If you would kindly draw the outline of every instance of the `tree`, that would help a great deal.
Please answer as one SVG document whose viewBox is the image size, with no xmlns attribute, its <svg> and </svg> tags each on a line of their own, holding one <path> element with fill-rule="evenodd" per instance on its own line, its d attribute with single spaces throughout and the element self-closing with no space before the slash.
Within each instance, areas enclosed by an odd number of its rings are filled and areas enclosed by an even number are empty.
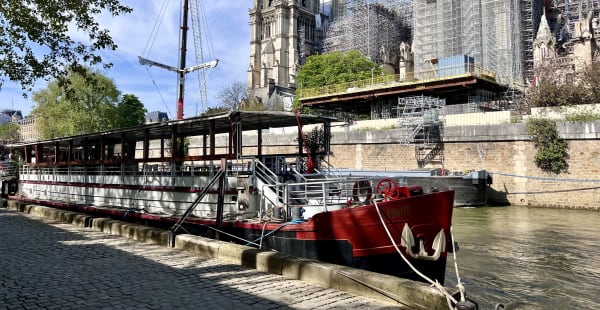
<svg viewBox="0 0 600 310">
<path fill-rule="evenodd" d="M 597 86 L 600 85 L 600 62 L 596 61 L 589 66 L 584 69 L 581 78 L 581 82 L 583 86 L 588 92 L 588 99 L 589 103 L 600 103 L 600 87 Z"/>
<path fill-rule="evenodd" d="M 218 98 L 221 103 L 223 107 L 227 108 L 230 110 L 239 110 L 241 105 L 242 101 L 248 97 L 248 92 L 247 88 L 245 84 L 239 81 L 233 81 L 231 84 L 222 88 L 218 95 Z"/>
<path fill-rule="evenodd" d="M 116 128 L 121 128 L 135 126 L 144 124 L 145 120 L 145 116 L 147 111 L 144 106 L 135 95 L 131 94 L 126 94 L 121 97 L 116 107 L 116 119 L 117 121 L 115 125 Z"/>
<path fill-rule="evenodd" d="M 381 75 L 383 71 L 376 63 L 369 61 L 369 59 L 356 50 L 345 52 L 336 52 L 318 55 L 309 56 L 307 61 L 300 69 L 296 78 L 300 88 L 309 88 L 369 79 L 375 76 Z"/>
<path fill-rule="evenodd" d="M 96 18 L 100 13 L 107 12 L 113 16 L 124 14 L 131 12 L 131 8 L 120 4 L 118 0 L 67 0 L 59 1 L 37 0 L 24 1 L 20 0 L 5 0 L 0 8 L 0 81 L 0 87 L 5 78 L 20 82 L 23 90 L 31 90 L 37 79 L 44 78 L 48 80 L 57 79 L 62 82 L 66 82 L 66 78 L 71 71 L 86 72 L 84 66 L 104 63 L 98 51 L 105 49 L 115 50 L 117 46 L 113 41 L 107 29 L 101 28 Z M 74 32 L 86 35 L 90 42 L 86 43 L 76 41 L 68 34 Z M 108 62 L 105 66 L 110 67 Z"/>
<path fill-rule="evenodd" d="M 18 124 L 10 122 L 0 125 L 0 140 L 3 142 L 17 142 L 21 140 L 20 132 L 20 128 Z"/>
<path fill-rule="evenodd" d="M 120 94 L 112 80 L 97 72 L 87 70 L 84 75 L 71 71 L 67 77 L 67 85 L 54 80 L 46 88 L 33 93 L 33 100 L 36 104 L 31 113 L 35 118 L 41 137 L 46 139 L 58 137 L 89 133 L 115 128 L 118 123 L 116 104 Z"/>
<path fill-rule="evenodd" d="M 535 85 L 529 89 L 524 98 L 525 103 L 527 108 L 538 107 L 568 106 L 592 103 L 600 103 L 600 91 L 597 86 L 600 81 L 600 64 L 593 63 L 581 72 L 565 74 L 558 65 L 548 64 L 536 70 L 538 78 Z"/>
</svg>

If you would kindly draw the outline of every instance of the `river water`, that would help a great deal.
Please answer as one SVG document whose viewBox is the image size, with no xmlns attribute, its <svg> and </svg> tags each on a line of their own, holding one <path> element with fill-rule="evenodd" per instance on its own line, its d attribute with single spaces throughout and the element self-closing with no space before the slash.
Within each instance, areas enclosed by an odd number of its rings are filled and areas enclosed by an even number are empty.
<svg viewBox="0 0 600 310">
<path fill-rule="evenodd" d="M 453 231 L 455 240 L 460 245 L 456 260 L 459 268 L 459 275 L 466 288 L 468 296 L 479 304 L 479 309 L 493 309 L 497 303 L 507 304 L 512 301 L 519 301 L 537 304 L 545 309 L 600 309 L 600 212 L 596 211 L 549 209 L 511 206 L 504 207 L 454 208 Z M 456 287 L 456 277 L 453 258 L 449 257 L 447 267 L 446 287 Z"/>
</svg>

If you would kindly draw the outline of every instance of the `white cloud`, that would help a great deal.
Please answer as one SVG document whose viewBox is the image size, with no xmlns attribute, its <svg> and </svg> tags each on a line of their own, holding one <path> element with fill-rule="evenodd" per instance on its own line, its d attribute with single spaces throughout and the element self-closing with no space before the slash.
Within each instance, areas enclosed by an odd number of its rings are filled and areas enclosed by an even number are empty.
<svg viewBox="0 0 600 310">
<path fill-rule="evenodd" d="M 114 80 L 120 92 L 134 94 L 139 98 L 149 111 L 168 111 L 173 117 L 176 112 L 176 74 L 156 67 L 146 68 L 138 63 L 138 55 L 173 66 L 178 66 L 178 55 L 180 11 L 179 5 L 182 1 L 170 0 L 166 9 L 164 19 L 149 52 L 147 46 L 164 1 L 149 1 L 121 0 L 122 3 L 134 8 L 131 14 L 114 17 L 105 14 L 100 16 L 101 26 L 109 29 L 112 36 L 119 48 L 115 51 L 103 51 L 104 60 L 114 63 L 114 67 L 102 72 Z M 249 58 L 250 29 L 248 23 L 248 11 L 252 3 L 246 0 L 206 1 L 197 0 L 203 5 L 206 18 L 205 22 L 209 31 L 214 57 L 220 60 L 219 65 L 208 73 L 207 88 L 208 106 L 217 106 L 216 96 L 220 90 L 235 80 L 245 82 Z M 22 99 L 20 85 L 6 81 L 0 90 L 0 108 L 20 109 L 24 115 L 28 115 L 34 104 L 30 99 Z M 199 91 L 197 73 L 190 73 L 186 79 L 186 99 L 184 111 L 186 117 L 195 115 L 199 99 Z M 193 31 L 188 31 L 188 48 L 187 67 L 196 64 L 193 43 Z M 39 80 L 36 89 L 45 88 L 45 83 Z M 203 32 L 204 39 L 209 36 Z M 205 57 L 205 61 L 213 60 Z"/>
</svg>

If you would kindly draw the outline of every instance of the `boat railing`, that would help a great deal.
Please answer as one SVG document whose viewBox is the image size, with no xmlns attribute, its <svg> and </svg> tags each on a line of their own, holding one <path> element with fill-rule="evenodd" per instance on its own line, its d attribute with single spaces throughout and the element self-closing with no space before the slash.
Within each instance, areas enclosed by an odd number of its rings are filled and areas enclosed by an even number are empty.
<svg viewBox="0 0 600 310">
<path fill-rule="evenodd" d="M 302 207 L 305 211 L 305 217 L 309 217 L 316 213 L 342 209 L 351 206 L 356 206 L 367 201 L 361 201 L 357 192 L 358 184 L 367 184 L 365 189 L 364 185 L 360 185 L 373 199 L 375 196 L 375 185 L 379 179 L 375 178 L 355 177 L 343 177 L 341 178 L 332 178 L 312 179 L 307 182 L 287 183 L 281 185 L 285 187 L 284 191 L 287 193 L 287 200 L 283 206 L 289 211 L 294 207 Z"/>
<path fill-rule="evenodd" d="M 259 178 L 268 185 L 274 185 L 280 182 L 278 176 L 259 160 L 255 159 L 253 162 L 254 168 L 254 173 L 257 178 Z"/>
<path fill-rule="evenodd" d="M 5 179 L 13 178 L 17 176 L 18 172 L 18 168 L 16 164 L 12 161 L 10 160 L 6 160 L 8 161 L 4 161 L 0 162 L 0 178 Z"/>
<path fill-rule="evenodd" d="M 294 167 L 290 167 L 290 172 L 299 180 L 303 180 L 301 181 L 306 182 L 308 181 L 307 178 Z"/>
<path fill-rule="evenodd" d="M 338 178 L 342 176 L 339 172 L 339 169 L 335 168 L 331 163 L 324 159 L 320 159 L 320 164 L 321 166 L 319 171 L 324 175 L 329 178 L 330 177 Z"/>
</svg>

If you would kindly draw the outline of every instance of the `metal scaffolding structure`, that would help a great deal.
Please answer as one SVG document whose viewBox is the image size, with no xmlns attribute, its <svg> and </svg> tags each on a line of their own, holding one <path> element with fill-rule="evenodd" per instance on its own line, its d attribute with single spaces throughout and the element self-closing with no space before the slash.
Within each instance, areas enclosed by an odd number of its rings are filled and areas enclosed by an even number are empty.
<svg viewBox="0 0 600 310">
<path fill-rule="evenodd" d="M 397 107 L 398 123 L 402 133 L 401 142 L 403 144 L 408 144 L 418 142 L 424 143 L 437 142 L 427 136 L 418 141 L 415 140 L 422 131 L 425 125 L 438 124 L 445 114 L 445 107 L 446 101 L 443 99 L 426 96 L 413 96 L 409 97 L 398 97 Z"/>
<path fill-rule="evenodd" d="M 398 113 L 398 122 L 401 134 L 400 138 L 401 144 L 407 145 L 414 142 L 415 148 L 415 156 L 420 169 L 429 164 L 435 163 L 439 164 L 443 167 L 444 162 L 443 127 L 443 118 L 445 114 L 445 107 L 446 103 L 445 99 L 436 98 L 427 96 L 414 96 L 410 97 L 399 97 L 397 109 Z"/>
<path fill-rule="evenodd" d="M 410 25 L 412 17 L 411 0 L 342 0 L 337 2 L 331 14 L 335 17 L 326 31 L 323 44 L 325 52 L 358 50 L 377 63 L 385 63 L 393 55 L 397 55 L 400 42 L 409 42 L 412 34 Z"/>
<path fill-rule="evenodd" d="M 415 62 L 415 72 L 423 72 L 433 69 L 440 58 L 449 57 L 457 55 L 467 55 L 473 57 L 477 63 L 487 69 L 495 72 L 498 83 L 520 87 L 524 87 L 532 69 L 533 53 L 533 40 L 543 8 L 544 0 L 442 0 L 440 1 L 413 1 L 414 19 L 414 35 L 413 47 Z"/>
<path fill-rule="evenodd" d="M 571 40 L 575 30 L 575 23 L 587 17 L 588 12 L 592 12 L 594 18 L 600 18 L 600 0 L 547 0 L 552 3 L 550 6 L 551 10 L 549 18 L 551 28 L 556 35 L 557 43 L 559 49 L 559 53 L 563 54 L 562 56 L 573 52 L 573 46 Z"/>
</svg>

